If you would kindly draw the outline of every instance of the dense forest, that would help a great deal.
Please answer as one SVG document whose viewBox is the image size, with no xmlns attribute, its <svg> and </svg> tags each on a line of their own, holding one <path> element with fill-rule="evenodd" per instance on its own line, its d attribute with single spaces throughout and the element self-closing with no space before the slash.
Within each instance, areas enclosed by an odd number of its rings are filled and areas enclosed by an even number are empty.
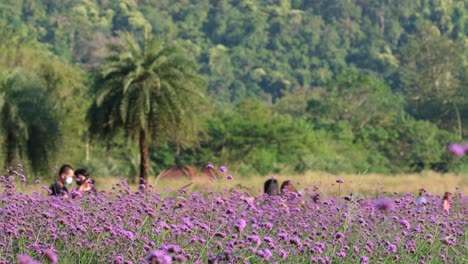
<svg viewBox="0 0 468 264">
<path fill-rule="evenodd" d="M 164 45 L 186 59 L 196 72 L 202 97 L 195 99 L 187 94 L 179 94 L 180 103 L 167 102 L 167 108 L 178 104 L 191 107 L 190 128 L 169 125 L 174 113 L 155 118 L 148 143 L 151 175 L 176 164 L 223 164 L 243 175 L 291 172 L 301 173 L 308 170 L 355 173 L 373 172 L 384 173 L 416 172 L 426 169 L 457 172 L 468 171 L 468 161 L 449 155 L 446 150 L 448 142 L 462 142 L 468 133 L 468 2 L 463 0 L 316 0 L 79 0 L 1 0 L 0 5 L 0 111 L 1 159 L 4 167 L 21 161 L 31 173 L 50 177 L 54 166 L 63 163 L 90 167 L 95 176 L 120 175 L 131 177 L 139 175 L 140 155 L 137 135 L 128 121 L 122 130 L 109 125 L 103 138 L 94 136 L 93 125 L 103 122 L 95 105 L 101 95 L 99 73 L 118 48 L 126 43 L 142 47 L 144 60 L 149 41 Z M 123 111 L 139 105 L 131 97 Z M 163 107 L 165 100 L 153 107 Z"/>
</svg>

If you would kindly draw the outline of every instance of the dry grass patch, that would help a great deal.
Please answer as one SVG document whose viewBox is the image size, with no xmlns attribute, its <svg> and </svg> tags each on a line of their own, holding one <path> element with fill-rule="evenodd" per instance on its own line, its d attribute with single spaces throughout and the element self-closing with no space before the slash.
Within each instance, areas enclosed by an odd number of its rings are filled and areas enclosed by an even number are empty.
<svg viewBox="0 0 468 264">
<path fill-rule="evenodd" d="M 338 185 L 335 180 L 340 178 L 344 181 L 340 187 L 341 196 L 350 192 L 361 193 L 370 196 L 376 195 L 385 192 L 393 192 L 404 193 L 408 192 L 417 193 L 418 188 L 423 187 L 429 192 L 436 194 L 442 194 L 446 191 L 468 193 L 468 175 L 443 174 L 428 171 L 418 174 L 385 175 L 379 174 L 346 174 L 334 175 L 322 172 L 311 172 L 300 175 L 273 175 L 280 183 L 286 180 L 291 180 L 297 188 L 299 190 L 311 189 L 315 186 L 319 187 L 319 191 L 324 197 L 338 195 Z M 196 179 L 192 182 L 188 179 L 169 179 L 159 180 L 155 177 L 150 177 L 149 182 L 154 186 L 155 190 L 162 192 L 169 192 L 176 191 L 184 187 L 189 192 L 197 191 L 204 189 L 220 191 L 224 189 L 233 189 L 237 187 L 249 192 L 253 197 L 262 194 L 263 190 L 263 183 L 272 176 L 258 176 L 242 177 L 234 175 L 234 180 L 220 179 L 214 181 L 204 178 Z M 120 182 L 122 179 L 115 177 L 107 177 L 100 179 L 96 179 L 96 187 L 100 190 L 110 190 L 112 186 Z M 131 184 L 132 190 L 137 190 L 138 184 Z"/>
</svg>

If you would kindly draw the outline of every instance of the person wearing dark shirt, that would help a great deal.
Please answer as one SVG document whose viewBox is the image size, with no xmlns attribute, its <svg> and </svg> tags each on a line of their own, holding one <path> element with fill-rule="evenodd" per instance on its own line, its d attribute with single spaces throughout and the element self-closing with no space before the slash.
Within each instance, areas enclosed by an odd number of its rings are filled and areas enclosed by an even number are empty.
<svg viewBox="0 0 468 264">
<path fill-rule="evenodd" d="M 63 184 L 62 187 L 59 183 L 55 182 L 50 186 L 51 193 L 49 194 L 52 196 L 61 196 L 67 194 L 68 194 L 68 189 Z"/>
<path fill-rule="evenodd" d="M 278 182 L 276 179 L 272 178 L 269 178 L 264 184 L 264 193 L 271 196 L 274 195 L 278 195 L 279 191 L 278 190 Z"/>
<path fill-rule="evenodd" d="M 58 178 L 50 187 L 51 192 L 50 193 L 51 196 L 63 196 L 64 198 L 68 198 L 68 190 L 65 185 L 70 185 L 73 181 L 74 172 L 73 168 L 69 165 L 68 164 L 64 164 L 60 169 L 58 174 Z"/>
<path fill-rule="evenodd" d="M 96 190 L 94 184 L 94 180 L 91 179 L 88 170 L 83 168 L 80 168 L 75 171 L 75 179 L 76 183 L 78 186 L 77 191 L 84 193 L 90 192 L 91 193 L 96 194 Z"/>
</svg>

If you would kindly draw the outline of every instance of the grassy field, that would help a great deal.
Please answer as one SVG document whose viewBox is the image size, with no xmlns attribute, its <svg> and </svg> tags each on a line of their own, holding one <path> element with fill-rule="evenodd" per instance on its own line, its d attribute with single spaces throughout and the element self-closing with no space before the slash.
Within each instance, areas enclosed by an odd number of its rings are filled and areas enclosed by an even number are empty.
<svg viewBox="0 0 468 264">
<path fill-rule="evenodd" d="M 340 190 L 342 196 L 351 192 L 364 194 L 367 196 L 373 196 L 387 192 L 391 193 L 393 192 L 404 193 L 409 192 L 416 193 L 420 187 L 424 187 L 428 192 L 436 194 L 442 194 L 447 191 L 468 193 L 468 175 L 443 174 L 428 171 L 418 174 L 385 175 L 377 174 L 351 174 L 333 175 L 322 172 L 311 172 L 301 175 L 272 175 L 278 180 L 280 184 L 285 180 L 291 180 L 298 190 L 305 190 L 314 186 L 318 187 L 320 192 L 324 197 L 337 195 Z M 195 179 L 191 185 L 185 188 L 190 192 L 205 189 L 231 189 L 236 186 L 240 186 L 254 196 L 260 195 L 263 191 L 263 183 L 272 176 L 259 176 L 243 177 L 234 175 L 234 179 L 230 180 L 221 177 L 216 181 L 211 181 L 205 178 Z M 156 190 L 164 192 L 177 190 L 191 183 L 190 179 L 167 179 L 159 180 L 155 177 L 150 177 L 149 183 L 155 186 Z M 96 187 L 100 190 L 110 190 L 112 186 L 118 183 L 122 179 L 117 177 L 107 177 L 105 178 L 96 178 Z M 339 177 L 344 180 L 339 189 L 336 181 Z M 130 184 L 133 190 L 137 189 L 137 184 Z"/>
</svg>

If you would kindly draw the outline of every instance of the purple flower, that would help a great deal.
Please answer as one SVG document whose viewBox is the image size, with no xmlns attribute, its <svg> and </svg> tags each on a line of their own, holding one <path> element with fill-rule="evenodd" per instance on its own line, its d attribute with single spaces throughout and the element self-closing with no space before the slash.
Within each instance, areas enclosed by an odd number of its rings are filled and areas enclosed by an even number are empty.
<svg viewBox="0 0 468 264">
<path fill-rule="evenodd" d="M 335 239 L 338 240 L 339 240 L 344 237 L 344 234 L 340 232 L 339 232 L 335 234 Z"/>
<path fill-rule="evenodd" d="M 447 148 L 449 152 L 450 152 L 455 155 L 459 157 L 463 157 L 465 155 L 468 148 L 465 148 L 465 145 L 462 146 L 462 145 L 455 143 L 450 143 Z"/>
<path fill-rule="evenodd" d="M 302 245 L 301 241 L 299 237 L 296 236 L 289 239 L 289 241 L 290 243 L 295 245 L 299 248 L 303 247 L 302 246 Z"/>
<path fill-rule="evenodd" d="M 123 256 L 119 254 L 119 255 L 116 256 L 112 262 L 114 264 L 122 264 L 124 263 Z"/>
<path fill-rule="evenodd" d="M 159 250 L 155 250 L 157 251 L 152 251 L 146 258 L 146 262 L 149 264 L 171 264 L 172 262 L 172 258 L 163 251 Z"/>
<path fill-rule="evenodd" d="M 444 244 L 448 246 L 452 246 L 456 245 L 457 241 L 456 237 L 452 236 L 448 236 L 450 237 L 445 237 L 445 238 L 441 240 L 443 244 Z"/>
<path fill-rule="evenodd" d="M 360 257 L 360 264 L 368 264 L 369 262 L 369 257 L 368 257 L 364 255 Z"/>
<path fill-rule="evenodd" d="M 288 237 L 288 234 L 286 233 L 278 233 L 278 237 L 281 241 L 282 240 L 286 241 Z"/>
<path fill-rule="evenodd" d="M 270 250 L 266 249 L 262 250 L 258 250 L 257 253 L 258 256 L 262 257 L 263 260 L 268 261 L 273 255 Z"/>
<path fill-rule="evenodd" d="M 396 253 L 398 249 L 396 245 L 391 243 L 388 243 L 387 250 L 389 252 Z"/>
<path fill-rule="evenodd" d="M 44 250 L 43 254 L 48 261 L 52 264 L 54 264 L 58 263 L 58 258 L 56 253 L 52 250 L 48 249 L 49 250 Z"/>
<path fill-rule="evenodd" d="M 205 168 L 210 169 L 214 169 L 214 165 L 210 164 L 207 164 L 205 167 Z"/>
<path fill-rule="evenodd" d="M 400 221 L 400 225 L 405 227 L 406 229 L 410 229 L 411 227 L 410 223 L 406 220 L 405 221 L 404 219 Z"/>
<path fill-rule="evenodd" d="M 255 244 L 257 245 L 255 246 L 259 246 L 262 242 L 262 241 L 258 236 L 254 235 L 247 235 L 247 240 Z"/>
<path fill-rule="evenodd" d="M 228 175 L 227 178 L 228 180 L 232 180 L 233 178 L 233 176 L 232 175 Z"/>
<path fill-rule="evenodd" d="M 21 182 L 26 182 L 26 177 L 22 174 L 18 174 L 19 177 Z"/>
<path fill-rule="evenodd" d="M 26 255 L 18 255 L 18 264 L 39 264 L 41 263 L 31 258 L 30 256 Z"/>
<path fill-rule="evenodd" d="M 225 173 L 228 171 L 226 167 L 224 166 L 220 166 L 219 169 L 220 172 Z"/>
<path fill-rule="evenodd" d="M 278 252 L 279 256 L 284 259 L 287 259 L 288 257 L 288 253 L 283 249 L 279 249 Z"/>
<path fill-rule="evenodd" d="M 169 245 L 163 245 L 158 249 L 163 251 L 165 252 L 176 253 L 177 253 L 177 254 L 182 252 L 182 248 L 181 248 L 177 245 L 171 244 L 167 244 Z"/>
<path fill-rule="evenodd" d="M 243 219 L 238 219 L 234 227 L 239 231 L 237 232 L 242 232 L 246 226 L 246 221 Z"/>
<path fill-rule="evenodd" d="M 133 241 L 134 236 L 132 232 L 130 231 L 126 231 L 125 230 L 121 231 L 121 233 L 122 237 L 130 241 Z"/>
<path fill-rule="evenodd" d="M 377 209 L 381 211 L 392 211 L 394 208 L 394 204 L 392 200 L 384 197 L 385 198 L 379 198 L 375 203 L 376 210 Z"/>
<path fill-rule="evenodd" d="M 340 184 L 344 182 L 343 179 L 339 178 L 335 181 Z"/>
<path fill-rule="evenodd" d="M 214 235 L 214 236 L 222 238 L 225 238 L 227 236 L 226 233 L 222 232 L 216 232 Z"/>
</svg>

